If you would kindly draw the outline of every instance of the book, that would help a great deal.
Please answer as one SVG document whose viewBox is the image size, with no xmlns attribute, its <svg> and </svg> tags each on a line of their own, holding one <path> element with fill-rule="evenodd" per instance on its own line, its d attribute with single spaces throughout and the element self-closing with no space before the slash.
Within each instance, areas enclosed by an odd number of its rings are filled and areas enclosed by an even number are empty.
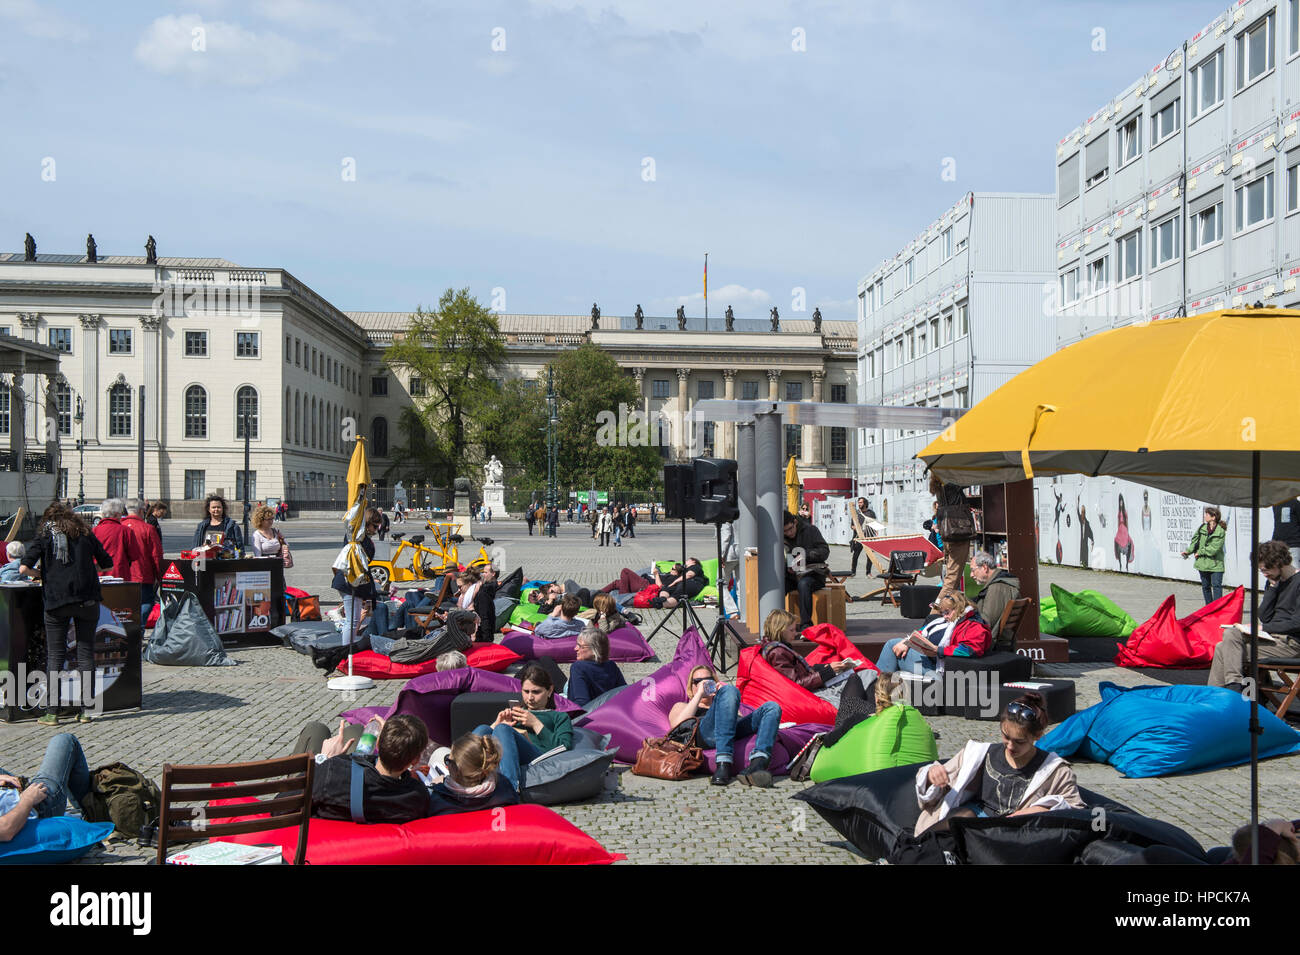
<svg viewBox="0 0 1300 955">
<path fill-rule="evenodd" d="M 224 842 L 208 842 L 169 854 L 165 863 L 175 865 L 243 865 L 282 864 L 284 856 L 279 846 L 253 846 Z"/>
<path fill-rule="evenodd" d="M 937 656 L 938 651 L 938 647 L 918 632 L 910 634 L 904 638 L 906 645 L 927 655 L 933 657 Z"/>
<path fill-rule="evenodd" d="M 1003 684 L 1004 687 L 1034 691 L 1046 690 L 1051 688 L 1051 684 L 1038 682 L 1026 681 L 1016 681 Z"/>
<path fill-rule="evenodd" d="M 840 673 L 828 679 L 823 682 L 823 687 L 827 688 L 835 686 L 848 680 L 855 672 L 851 669 Z"/>
<path fill-rule="evenodd" d="M 1221 625 L 1221 629 L 1226 630 L 1231 629 L 1235 629 L 1239 631 L 1248 639 L 1250 635 L 1249 628 L 1239 623 Z M 1277 642 L 1279 638 L 1260 629 L 1257 634 L 1259 641 L 1272 642 Z"/>
<path fill-rule="evenodd" d="M 534 765 L 541 762 L 549 757 L 566 751 L 566 747 L 562 745 L 559 745 L 543 753 L 532 760 L 529 765 Z"/>
</svg>

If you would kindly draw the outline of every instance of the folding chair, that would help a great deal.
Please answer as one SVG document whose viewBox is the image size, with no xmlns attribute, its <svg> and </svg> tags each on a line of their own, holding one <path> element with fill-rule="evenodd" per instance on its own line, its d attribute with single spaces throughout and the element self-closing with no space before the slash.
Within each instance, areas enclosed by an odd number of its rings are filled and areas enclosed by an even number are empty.
<svg viewBox="0 0 1300 955">
<path fill-rule="evenodd" d="M 1300 692 L 1300 658 L 1295 657 L 1269 659 L 1262 658 L 1257 661 L 1260 678 L 1259 692 L 1267 698 L 1265 702 L 1272 701 L 1275 705 L 1275 714 L 1281 719 L 1286 719 L 1286 714 Z M 1277 686 L 1265 682 L 1265 678 L 1276 678 L 1281 685 Z"/>
<path fill-rule="evenodd" d="M 301 866 L 305 862 L 315 759 L 310 753 L 254 762 L 199 765 L 163 765 L 158 838 L 157 864 L 165 864 L 169 844 L 299 826 L 298 841 L 292 864 Z M 223 806 L 206 805 L 213 799 L 232 799 L 270 795 L 269 799 Z M 265 818 L 233 822 L 220 821 L 232 817 L 265 814 Z M 231 783 L 235 785 L 213 786 L 221 783 Z"/>
<path fill-rule="evenodd" d="M 926 566 L 927 552 L 920 550 L 897 550 L 891 552 L 888 567 L 879 576 L 879 580 L 883 582 L 883 587 L 855 599 L 866 601 L 880 596 L 882 604 L 890 601 L 896 608 L 899 604 L 897 593 L 901 586 L 914 584 L 917 577 Z"/>
</svg>

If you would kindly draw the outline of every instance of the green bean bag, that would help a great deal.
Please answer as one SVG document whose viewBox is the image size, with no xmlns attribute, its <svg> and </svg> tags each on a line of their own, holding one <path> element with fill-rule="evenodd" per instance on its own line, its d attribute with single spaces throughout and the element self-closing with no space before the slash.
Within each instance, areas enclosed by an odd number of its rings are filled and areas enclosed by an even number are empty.
<svg viewBox="0 0 1300 955">
<path fill-rule="evenodd" d="M 694 598 L 692 602 L 700 602 L 707 599 L 716 599 L 718 595 L 716 584 L 718 569 L 718 561 L 716 557 L 700 561 L 705 575 L 709 581 L 701 592 Z M 679 560 L 661 560 L 655 562 L 654 567 L 661 572 L 670 571 Z"/>
<path fill-rule="evenodd" d="M 1052 583 L 1052 607 L 1055 617 L 1055 621 L 1044 621 L 1040 612 L 1040 626 L 1043 631 L 1066 637 L 1097 637 L 1126 639 L 1138 625 L 1135 620 L 1105 595 L 1089 589 L 1073 594 Z"/>
<path fill-rule="evenodd" d="M 527 598 L 528 593 L 537 588 L 531 588 L 522 592 L 520 602 L 513 608 L 507 622 L 512 625 L 522 622 L 538 623 L 545 619 L 546 615 L 541 612 L 536 604 L 529 602 Z"/>
<path fill-rule="evenodd" d="M 896 703 L 880 713 L 864 720 L 848 732 L 834 746 L 821 748 L 814 761 L 810 776 L 814 782 L 821 782 L 899 766 L 934 761 L 939 757 L 933 731 L 917 709 L 907 704 Z"/>
<path fill-rule="evenodd" d="M 1040 633 L 1049 634 L 1058 634 L 1059 620 L 1054 599 L 1049 597 L 1042 599 L 1040 607 Z"/>
</svg>

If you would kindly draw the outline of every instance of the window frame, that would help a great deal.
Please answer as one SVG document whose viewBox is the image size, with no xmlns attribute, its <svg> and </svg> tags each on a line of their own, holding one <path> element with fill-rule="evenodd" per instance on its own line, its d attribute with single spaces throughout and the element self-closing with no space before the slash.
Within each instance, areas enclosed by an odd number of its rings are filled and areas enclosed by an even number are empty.
<svg viewBox="0 0 1300 955">
<path fill-rule="evenodd" d="M 1143 273 L 1143 267 L 1141 243 L 1142 229 L 1137 228 L 1116 239 L 1117 268 L 1116 287 L 1141 277 Z M 1135 243 L 1133 253 L 1134 269 L 1132 273 L 1126 273 L 1124 266 L 1126 253 L 1124 246 L 1130 240 Z"/>
<path fill-rule="evenodd" d="M 60 436 L 70 437 L 72 433 L 72 428 L 74 417 L 75 396 L 69 383 L 64 380 L 55 384 L 56 433 Z"/>
<path fill-rule="evenodd" d="M 235 358 L 239 360 L 256 359 L 260 359 L 261 355 L 260 350 L 260 332 L 247 330 L 235 330 Z M 247 336 L 251 336 L 253 344 L 253 354 L 241 354 L 241 338 Z"/>
<path fill-rule="evenodd" d="M 208 329 L 184 329 L 182 337 L 182 358 L 210 358 L 210 335 Z M 191 335 L 202 336 L 203 349 L 201 353 L 190 353 L 190 339 Z"/>
<path fill-rule="evenodd" d="M 1085 262 L 1085 273 L 1087 280 L 1087 296 L 1093 295 L 1110 288 L 1109 251 L 1107 253 Z M 1100 282 L 1093 277 L 1100 272 Z"/>
<path fill-rule="evenodd" d="M 244 440 L 242 429 L 242 413 L 240 409 L 240 395 L 247 390 L 251 392 L 254 405 L 252 412 L 252 431 L 249 441 L 260 441 L 260 430 L 261 410 L 260 393 L 256 387 L 250 383 L 244 383 L 237 387 L 235 392 L 234 411 L 235 427 L 234 431 L 236 441 Z"/>
<path fill-rule="evenodd" d="M 1058 275 L 1058 293 L 1062 305 L 1070 305 L 1080 300 L 1079 288 L 1080 266 L 1076 264 Z M 1073 283 L 1072 296 L 1067 293 L 1067 279 L 1073 275 Z"/>
<path fill-rule="evenodd" d="M 109 328 L 106 337 L 106 341 L 107 355 L 117 357 L 134 356 L 134 329 L 118 327 L 116 328 Z M 126 334 L 129 347 L 125 350 L 114 350 L 114 334 Z"/>
<path fill-rule="evenodd" d="M 1271 162 L 1265 171 L 1248 180 L 1243 180 L 1233 187 L 1233 204 L 1234 218 L 1232 235 L 1235 238 L 1266 226 L 1274 220 L 1276 213 L 1274 175 L 1275 171 Z M 1245 216 L 1250 188 L 1262 183 L 1264 214 L 1262 218 L 1254 222 L 1248 223 Z M 1242 225 L 1238 227 L 1239 212 Z"/>
<path fill-rule="evenodd" d="M 652 381 L 652 392 L 651 396 L 652 400 L 668 400 L 671 396 L 671 386 L 670 379 L 662 378 L 654 378 Z"/>
<path fill-rule="evenodd" d="M 370 375 L 370 397 L 388 397 L 388 377 L 386 374 Z"/>
<path fill-rule="evenodd" d="M 1240 94 L 1273 71 L 1276 67 L 1276 25 L 1275 8 L 1235 35 L 1235 59 L 1236 73 L 1234 94 Z M 1253 76 L 1246 75 L 1250 65 L 1250 39 L 1262 26 L 1265 32 L 1266 44 L 1263 68 Z"/>
<path fill-rule="evenodd" d="M 182 437 L 186 440 L 206 440 L 210 438 L 209 421 L 209 398 L 207 390 L 201 383 L 196 382 L 187 386 L 182 393 L 182 414 L 183 418 Z M 190 405 L 191 394 L 196 388 L 202 395 L 202 412 L 192 412 Z M 191 427 L 192 422 L 196 422 L 195 427 Z"/>
<path fill-rule="evenodd" d="M 107 423 L 107 435 L 109 439 L 122 438 L 130 438 L 134 436 L 134 414 L 133 389 L 127 382 L 116 382 L 108 388 L 108 399 L 106 403 Z M 114 394 L 125 394 L 125 412 L 114 408 Z M 124 413 L 126 425 L 125 431 L 119 430 L 115 423 L 115 419 L 120 420 Z"/>
<path fill-rule="evenodd" d="M 1287 49 L 1285 58 L 1287 61 L 1300 54 L 1300 0 L 1287 0 Z"/>
<path fill-rule="evenodd" d="M 64 326 L 52 326 L 47 329 L 47 344 L 60 353 L 69 355 L 73 354 L 73 345 L 74 337 L 72 328 Z M 63 348 L 56 346 L 53 339 L 56 332 L 61 333 L 67 332 L 67 347 Z"/>
<path fill-rule="evenodd" d="M 184 482 L 182 490 L 184 500 L 203 500 L 206 495 L 206 471 L 202 469 L 184 469 Z M 197 493 L 192 496 L 191 491 L 192 483 L 197 481 L 198 487 Z M 197 479 L 193 476 L 197 475 Z"/>
<path fill-rule="evenodd" d="M 954 252 L 954 240 L 953 227 L 949 226 L 941 232 L 942 261 L 946 262 L 953 258 Z"/>
<path fill-rule="evenodd" d="M 1300 154 L 1295 160 L 1287 163 L 1284 182 L 1284 218 L 1300 211 Z"/>
<path fill-rule="evenodd" d="M 1151 273 L 1178 262 L 1182 253 L 1181 236 L 1180 213 L 1176 212 L 1153 223 L 1150 228 L 1150 254 L 1151 261 L 1149 266 Z M 1161 229 L 1172 224 L 1173 234 L 1171 246 L 1172 252 L 1170 258 L 1159 259 L 1159 254 L 1163 241 L 1160 235 Z"/>
<path fill-rule="evenodd" d="M 1141 125 L 1142 111 L 1138 110 L 1131 114 L 1116 126 L 1116 144 L 1117 148 L 1115 168 L 1117 172 L 1141 158 L 1143 145 Z M 1126 143 L 1127 130 L 1131 125 L 1133 129 L 1132 136 L 1127 138 L 1127 142 L 1133 147 L 1133 154 L 1125 159 L 1124 150 Z"/>
<path fill-rule="evenodd" d="M 1224 240 L 1224 199 L 1220 198 L 1218 202 L 1209 204 L 1198 210 L 1188 214 L 1193 222 L 1193 228 L 1189 230 L 1187 238 L 1189 255 L 1201 252 L 1222 244 Z M 1215 219 L 1217 226 L 1217 237 L 1207 242 L 1193 245 L 1199 236 L 1204 214 L 1216 210 Z"/>
<path fill-rule="evenodd" d="M 1189 85 L 1192 101 L 1187 110 L 1187 121 L 1189 125 L 1214 110 L 1222 106 L 1225 99 L 1224 75 L 1226 56 L 1226 46 L 1221 46 L 1209 54 L 1188 71 Z M 1208 105 L 1201 105 L 1205 73 L 1213 64 L 1215 68 L 1214 74 L 1217 87 L 1217 99 Z"/>
<path fill-rule="evenodd" d="M 1181 94 L 1164 107 L 1158 111 L 1153 111 L 1151 115 L 1150 132 L 1151 136 L 1150 145 L 1152 149 L 1177 135 L 1180 130 Z M 1159 117 L 1171 110 L 1173 111 L 1172 128 L 1167 132 L 1157 137 L 1156 133 L 1159 126 Z"/>
<path fill-rule="evenodd" d="M 915 275 L 915 255 L 905 260 L 905 288 L 911 288 L 916 282 Z"/>
<path fill-rule="evenodd" d="M 129 496 L 130 478 L 130 468 L 125 468 L 107 468 L 106 485 L 107 497 L 124 497 Z M 114 485 L 120 481 L 120 488 Z"/>
<path fill-rule="evenodd" d="M 408 391 L 411 397 L 427 397 L 428 393 L 427 384 L 421 376 L 417 375 L 411 375 L 408 381 Z"/>
</svg>

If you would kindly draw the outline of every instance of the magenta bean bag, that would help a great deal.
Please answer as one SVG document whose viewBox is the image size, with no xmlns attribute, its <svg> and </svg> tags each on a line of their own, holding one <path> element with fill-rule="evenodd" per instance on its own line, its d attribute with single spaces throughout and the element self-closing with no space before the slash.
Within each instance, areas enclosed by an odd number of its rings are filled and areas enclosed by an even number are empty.
<svg viewBox="0 0 1300 955">
<path fill-rule="evenodd" d="M 609 746 L 618 748 L 617 761 L 632 763 L 645 738 L 665 735 L 669 730 L 669 714 L 673 705 L 688 698 L 686 687 L 690 672 L 697 666 L 711 665 L 704 643 L 695 629 L 691 628 L 683 634 L 669 663 L 633 684 L 587 715 L 575 720 L 575 724 L 612 737 Z M 773 773 L 783 774 L 789 762 L 815 733 L 829 730 L 831 726 L 819 724 L 800 724 L 780 731 L 770 762 Z M 735 756 L 737 766 L 744 766 L 756 740 L 751 736 L 737 741 Z M 715 768 L 714 749 L 704 752 L 710 771 Z M 741 704 L 740 715 L 752 712 L 753 707 Z"/>
<path fill-rule="evenodd" d="M 571 663 L 576 661 L 576 636 L 570 636 L 559 639 L 550 639 L 536 636 L 532 633 L 515 631 L 504 636 L 500 644 L 527 659 L 536 659 L 547 655 L 557 663 Z M 653 658 L 655 653 L 636 627 L 630 624 L 625 624 L 609 633 L 610 660 L 617 662 L 642 662 Z"/>
<path fill-rule="evenodd" d="M 452 701 L 459 694 L 469 692 L 516 692 L 522 690 L 521 682 L 515 678 L 474 668 L 458 668 L 417 677 L 408 681 L 391 707 L 363 707 L 340 713 L 342 717 L 354 723 L 363 724 L 377 714 L 385 719 L 398 714 L 409 714 L 419 717 L 424 723 L 432 740 L 450 741 L 450 709 Z M 581 708 L 560 694 L 556 694 L 553 701 L 555 710 L 572 713 L 581 712 Z"/>
</svg>

